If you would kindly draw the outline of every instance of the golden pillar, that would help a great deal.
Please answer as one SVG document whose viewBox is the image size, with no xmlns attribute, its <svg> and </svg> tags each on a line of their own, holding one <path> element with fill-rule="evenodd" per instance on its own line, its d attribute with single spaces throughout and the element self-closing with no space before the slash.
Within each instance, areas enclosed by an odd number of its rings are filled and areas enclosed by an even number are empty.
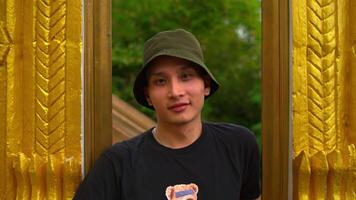
<svg viewBox="0 0 356 200">
<path fill-rule="evenodd" d="M 353 184 L 356 180 L 356 152 L 355 147 L 356 139 L 356 96 L 352 91 L 356 90 L 355 50 L 356 32 L 354 20 L 356 9 L 356 3 L 352 0 L 303 0 L 299 1 L 293 1 L 292 8 L 293 61 L 292 66 L 293 79 L 292 84 L 292 102 L 293 149 L 294 153 L 293 160 L 293 199 L 356 199 L 356 188 Z"/>
<path fill-rule="evenodd" d="M 82 152 L 81 147 L 81 110 L 82 80 L 81 76 L 82 52 L 82 0 L 1 0 L 0 5 L 0 175 L 3 179 L 0 183 L 0 199 L 72 199 L 75 190 L 81 179 Z"/>
</svg>

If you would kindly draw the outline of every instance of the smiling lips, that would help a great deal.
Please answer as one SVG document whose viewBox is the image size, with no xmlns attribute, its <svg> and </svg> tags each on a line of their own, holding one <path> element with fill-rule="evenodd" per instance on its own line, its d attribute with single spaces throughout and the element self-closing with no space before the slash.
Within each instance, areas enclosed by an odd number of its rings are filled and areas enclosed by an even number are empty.
<svg viewBox="0 0 356 200">
<path fill-rule="evenodd" d="M 175 104 L 174 104 L 168 107 L 169 110 L 176 112 L 181 112 L 185 110 L 188 106 L 189 105 L 191 104 L 187 103 L 177 103 Z"/>
</svg>

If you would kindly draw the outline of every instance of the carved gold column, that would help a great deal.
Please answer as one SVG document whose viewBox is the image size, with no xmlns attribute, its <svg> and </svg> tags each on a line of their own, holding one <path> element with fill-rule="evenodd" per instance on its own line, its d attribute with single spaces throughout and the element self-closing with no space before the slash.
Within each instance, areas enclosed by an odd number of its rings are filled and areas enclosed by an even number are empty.
<svg viewBox="0 0 356 200">
<path fill-rule="evenodd" d="M 349 47 L 348 52 L 350 56 L 349 65 L 350 65 L 349 69 L 348 74 L 354 78 L 349 77 L 349 90 L 354 89 L 356 88 L 356 34 L 356 24 L 354 20 L 356 16 L 355 10 L 356 12 L 356 2 L 354 1 L 350 1 L 350 13 L 348 17 L 349 22 L 350 32 Z M 356 94 L 353 92 L 349 92 L 350 97 L 349 100 L 350 110 L 349 114 L 350 120 L 349 128 L 347 137 L 352 143 L 356 144 L 356 108 L 355 110 L 356 102 Z"/>
<path fill-rule="evenodd" d="M 0 175 L 2 179 L 0 183 L 0 199 L 72 199 L 75 190 L 81 179 L 81 97 L 82 93 L 81 74 L 82 41 L 81 37 L 82 17 L 82 0 L 2 0 L 0 4 Z"/>
<path fill-rule="evenodd" d="M 293 146 L 294 150 L 293 165 L 293 199 L 356 199 L 356 189 L 354 185 L 356 174 L 355 128 L 356 124 L 355 118 L 356 108 L 355 96 L 351 91 L 356 90 L 355 50 L 355 27 L 354 23 L 356 8 L 354 0 L 302 0 L 293 2 L 292 9 L 293 19 L 292 23 L 293 43 L 293 90 L 292 94 L 293 110 Z"/>
</svg>

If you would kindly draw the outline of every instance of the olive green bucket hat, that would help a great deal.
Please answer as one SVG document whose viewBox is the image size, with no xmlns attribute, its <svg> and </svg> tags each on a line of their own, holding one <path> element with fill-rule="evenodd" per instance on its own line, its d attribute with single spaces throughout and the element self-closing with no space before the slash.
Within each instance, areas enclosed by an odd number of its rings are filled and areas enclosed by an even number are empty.
<svg viewBox="0 0 356 200">
<path fill-rule="evenodd" d="M 144 89 L 147 84 L 146 72 L 150 62 L 154 59 L 158 57 L 163 55 L 176 57 L 184 59 L 195 63 L 199 66 L 210 76 L 211 80 L 211 89 L 210 93 L 206 98 L 214 94 L 219 87 L 219 84 L 214 77 L 207 67 L 204 63 L 203 53 L 200 45 L 198 41 L 193 34 L 183 29 L 175 29 L 177 30 L 164 31 L 158 33 L 148 40 L 146 42 L 144 46 L 143 59 L 143 65 L 136 77 L 134 84 L 133 92 L 137 102 L 146 107 L 153 109 L 153 107 L 149 105 L 146 99 Z"/>
</svg>

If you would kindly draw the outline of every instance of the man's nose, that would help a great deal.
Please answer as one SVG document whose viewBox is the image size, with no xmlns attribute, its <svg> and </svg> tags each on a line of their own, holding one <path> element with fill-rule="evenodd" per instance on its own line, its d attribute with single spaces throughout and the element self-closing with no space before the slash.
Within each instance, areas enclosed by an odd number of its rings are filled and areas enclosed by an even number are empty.
<svg viewBox="0 0 356 200">
<path fill-rule="evenodd" d="M 171 98 L 180 97 L 178 96 L 183 96 L 184 94 L 184 89 L 181 83 L 177 80 L 171 80 L 170 85 L 170 89 L 168 95 Z"/>
</svg>

